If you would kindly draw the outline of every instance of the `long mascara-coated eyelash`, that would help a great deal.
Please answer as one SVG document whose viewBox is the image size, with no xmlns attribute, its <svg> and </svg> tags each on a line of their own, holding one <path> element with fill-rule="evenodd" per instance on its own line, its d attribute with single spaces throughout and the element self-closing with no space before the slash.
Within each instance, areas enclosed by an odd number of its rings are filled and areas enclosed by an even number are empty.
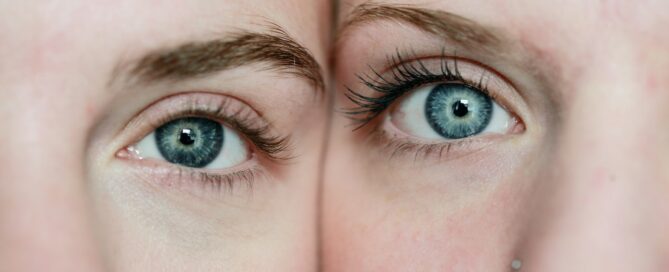
<svg viewBox="0 0 669 272">
<path fill-rule="evenodd" d="M 366 95 L 355 91 L 347 87 L 346 97 L 357 106 L 344 111 L 357 125 L 356 129 L 361 128 L 374 119 L 400 97 L 418 87 L 428 84 L 438 82 L 457 82 L 475 87 L 475 88 L 487 93 L 486 89 L 483 83 L 483 75 L 479 81 L 472 83 L 464 78 L 460 73 L 457 62 L 457 57 L 447 57 L 442 50 L 440 61 L 440 68 L 438 73 L 432 73 L 419 58 L 410 62 L 406 60 L 398 50 L 396 54 L 388 58 L 390 66 L 390 79 L 371 67 L 372 75 L 366 74 L 356 74 L 357 78 L 366 86 L 381 95 Z M 450 60 L 453 65 L 448 65 Z"/>
<path fill-rule="evenodd" d="M 268 136 L 269 127 L 267 126 L 256 128 L 244 123 L 244 119 L 225 118 L 227 124 L 247 137 L 255 146 L 266 154 L 268 158 L 277 161 L 282 161 L 291 159 L 291 157 L 284 154 L 289 148 L 289 141 L 287 137 L 272 136 Z"/>
</svg>

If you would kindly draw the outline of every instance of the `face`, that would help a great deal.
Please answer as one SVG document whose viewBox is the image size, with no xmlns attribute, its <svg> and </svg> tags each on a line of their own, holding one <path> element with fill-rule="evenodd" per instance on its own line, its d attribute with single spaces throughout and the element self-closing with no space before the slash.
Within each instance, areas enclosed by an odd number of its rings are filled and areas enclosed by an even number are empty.
<svg viewBox="0 0 669 272">
<path fill-rule="evenodd" d="M 347 114 L 335 116 L 325 173 L 323 203 L 323 254 L 326 271 L 663 271 L 669 267 L 669 197 L 669 84 L 669 18 L 659 11 L 669 9 L 667 2 L 643 0 L 643 4 L 619 1 L 524 1 L 511 3 L 504 1 L 348 1 L 340 5 L 335 61 L 337 107 Z"/>
<path fill-rule="evenodd" d="M 63 3 L 6 2 L 0 6 L 0 95 L 0 125 L 8 133 L 0 145 L 0 243 L 0 271 L 86 271 L 109 270 L 128 271 L 203 270 L 258 271 L 312 271 L 315 267 L 318 163 L 322 149 L 327 112 L 323 73 L 329 26 L 328 5 L 326 1 L 183 1 L 164 3 L 153 1 L 70 1 Z"/>
</svg>

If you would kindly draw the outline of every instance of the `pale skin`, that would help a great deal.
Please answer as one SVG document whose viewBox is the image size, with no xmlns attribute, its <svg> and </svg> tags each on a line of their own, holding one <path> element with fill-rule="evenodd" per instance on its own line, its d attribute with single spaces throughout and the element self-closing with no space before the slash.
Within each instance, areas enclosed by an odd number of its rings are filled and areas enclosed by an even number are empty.
<svg viewBox="0 0 669 272">
<path fill-rule="evenodd" d="M 669 265 L 669 197 L 669 89 L 669 35 L 666 30 L 669 18 L 658 11 L 669 9 L 669 4 L 661 1 L 626 2 L 622 1 L 375 1 L 376 4 L 408 4 L 412 7 L 448 12 L 465 18 L 499 36 L 504 49 L 491 54 L 471 47 L 464 48 L 400 20 L 373 20 L 346 29 L 338 39 L 335 72 L 338 109 L 355 107 L 345 96 L 345 86 L 364 94 L 374 93 L 362 85 L 356 74 L 370 73 L 369 66 L 381 71 L 388 68 L 385 60 L 397 52 L 413 52 L 410 57 L 421 58 L 455 54 L 462 59 L 485 65 L 514 86 L 498 96 L 499 103 L 513 112 L 524 125 L 518 129 L 478 138 L 484 147 L 469 150 L 467 145 L 452 148 L 446 154 L 423 156 L 418 151 L 398 152 L 369 137 L 376 126 L 384 120 L 378 117 L 369 127 L 352 132 L 349 118 L 336 115 L 327 156 L 323 195 L 323 264 L 326 271 L 513 271 L 512 260 L 519 260 L 522 264 L 520 271 L 665 271 Z M 354 9 L 365 1 L 341 1 L 339 23 L 340 32 Z"/>
<path fill-rule="evenodd" d="M 291 68 L 275 69 L 276 60 L 255 60 L 193 77 L 137 83 L 126 65 L 155 50 L 171 50 L 183 44 L 232 39 L 230 35 L 243 31 L 264 34 L 280 28 L 311 55 L 322 68 L 319 73 L 327 74 L 326 58 L 330 13 L 327 1 L 274 1 L 69 1 L 56 3 L 35 1 L 6 2 L 0 5 L 0 59 L 0 121 L 14 136 L 0 144 L 0 271 L 314 271 L 316 267 L 316 236 L 318 172 L 327 115 L 323 87 Z M 131 157 L 126 149 L 154 130 L 141 116 L 146 113 L 164 119 L 165 110 L 180 111 L 183 103 L 157 109 L 159 102 L 200 96 L 199 101 L 232 100 L 268 123 L 272 133 L 291 138 L 289 164 L 268 160 L 241 132 L 237 133 L 253 155 L 234 170 L 257 170 L 251 189 L 245 181 L 234 181 L 232 188 L 220 182 L 214 186 L 194 175 L 161 175 L 161 170 L 174 171 L 175 166 L 159 159 Z"/>
<path fill-rule="evenodd" d="M 0 271 L 513 271 L 512 262 L 523 271 L 666 271 L 669 266 L 669 166 L 669 64 L 668 3 L 660 1 L 553 1 L 375 1 L 377 5 L 395 4 L 456 15 L 494 35 L 495 53 L 460 44 L 403 21 L 376 19 L 345 27 L 345 23 L 364 1 L 340 1 L 339 18 L 332 18 L 328 1 L 130 1 L 46 3 L 26 0 L 0 4 L 0 126 L 3 130 L 0 158 Z M 477 141 L 445 148 L 444 139 L 422 139 L 403 130 L 421 122 L 415 119 L 386 123 L 404 117 L 421 118 L 421 114 L 393 114 L 412 93 L 408 92 L 366 126 L 353 132 L 352 121 L 339 112 L 356 107 L 344 96 L 347 87 L 362 94 L 374 95 L 355 75 L 389 71 L 385 60 L 399 52 L 425 61 L 426 69 L 438 67 L 431 59 L 457 56 L 463 77 L 478 77 L 483 66 L 493 98 L 516 120 L 502 130 L 471 137 Z M 230 168 L 204 171 L 221 174 L 258 172 L 252 183 L 237 180 L 232 187 L 197 174 L 173 175 L 175 166 L 143 154 L 137 147 L 173 111 L 189 111 L 183 106 L 222 100 L 256 113 L 253 118 L 269 123 L 271 136 L 290 136 L 286 162 L 271 160 L 243 132 L 238 133 L 252 155 Z M 227 41 L 239 31 L 275 35 L 277 27 L 308 52 L 320 67 L 321 83 L 306 71 L 277 65 L 277 60 L 245 58 L 231 66 L 199 75 L 159 79 L 160 71 L 143 80 L 129 68 L 149 53 L 221 39 Z M 387 144 L 371 136 L 376 129 L 410 142 Z M 333 86 L 327 86 L 329 47 L 333 47 Z M 305 64 L 299 55 L 285 55 L 295 67 Z M 336 21 L 337 41 L 331 41 L 331 21 Z M 329 106 L 329 92 L 335 95 L 336 114 Z M 424 153 L 426 142 L 440 152 Z M 326 136 L 330 115 L 334 123 Z M 472 33 L 449 33 L 464 38 Z M 180 63 L 170 59 L 157 65 Z"/>
</svg>

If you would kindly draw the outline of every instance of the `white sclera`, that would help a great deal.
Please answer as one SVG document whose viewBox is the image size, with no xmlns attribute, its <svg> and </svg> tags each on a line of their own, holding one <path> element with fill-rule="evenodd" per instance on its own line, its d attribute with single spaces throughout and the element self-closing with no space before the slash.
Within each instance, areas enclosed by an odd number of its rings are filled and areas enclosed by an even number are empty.
<svg viewBox="0 0 669 272">
<path fill-rule="evenodd" d="M 203 168 L 208 169 L 221 169 L 233 167 L 245 161 L 249 157 L 247 144 L 245 143 L 235 131 L 223 125 L 223 144 L 220 152 L 214 160 Z M 154 131 L 145 137 L 132 147 L 132 151 L 136 153 L 141 159 L 149 158 L 165 160 L 158 148 Z"/>
<path fill-rule="evenodd" d="M 419 88 L 408 95 L 390 115 L 390 121 L 402 131 L 413 136 L 425 139 L 435 140 L 444 139 L 444 137 L 437 133 L 430 125 L 425 114 L 426 101 L 435 84 Z M 493 100 L 493 107 L 491 119 L 489 123 L 480 134 L 493 133 L 506 133 L 509 129 L 512 119 L 509 113 L 501 107 L 498 103 Z"/>
</svg>

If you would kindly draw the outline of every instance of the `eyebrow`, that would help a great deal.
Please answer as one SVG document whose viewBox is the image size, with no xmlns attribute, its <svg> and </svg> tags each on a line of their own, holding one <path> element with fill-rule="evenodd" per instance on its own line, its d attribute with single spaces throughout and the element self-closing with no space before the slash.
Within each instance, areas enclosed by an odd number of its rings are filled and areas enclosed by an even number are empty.
<svg viewBox="0 0 669 272">
<path fill-rule="evenodd" d="M 320 66 L 308 49 L 301 45 L 287 34 L 282 28 L 273 24 L 264 32 L 257 32 L 243 31 L 231 34 L 223 38 L 206 41 L 200 41 L 188 42 L 173 48 L 160 49 L 146 54 L 134 61 L 120 65 L 115 70 L 112 82 L 122 75 L 127 76 L 141 83 L 147 83 L 166 80 L 180 80 L 209 75 L 213 73 L 256 63 L 263 63 L 268 64 L 270 69 L 274 69 L 306 79 L 318 89 L 323 90 L 324 82 Z"/>
<path fill-rule="evenodd" d="M 336 48 L 344 40 L 346 33 L 356 26 L 375 21 L 382 20 L 390 20 L 412 25 L 426 32 L 448 40 L 454 41 L 465 45 L 489 51 L 493 51 L 501 44 L 502 38 L 495 34 L 493 30 L 461 16 L 446 11 L 426 9 L 407 5 L 383 4 L 369 2 L 356 6 L 341 25 L 336 36 Z"/>
</svg>

